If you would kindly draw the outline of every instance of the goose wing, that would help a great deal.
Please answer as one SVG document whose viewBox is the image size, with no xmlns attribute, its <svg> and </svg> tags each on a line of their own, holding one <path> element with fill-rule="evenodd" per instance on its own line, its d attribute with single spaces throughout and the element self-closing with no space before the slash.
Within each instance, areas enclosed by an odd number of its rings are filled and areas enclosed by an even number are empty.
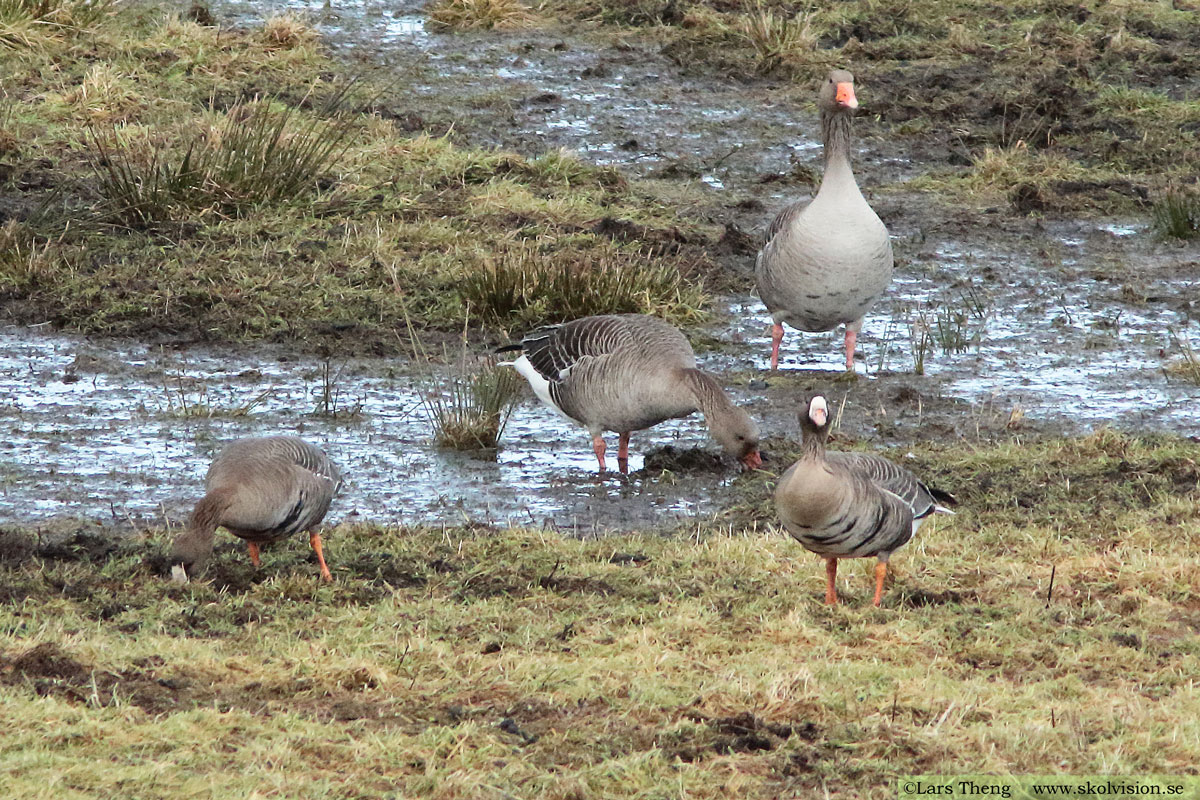
<svg viewBox="0 0 1200 800">
<path fill-rule="evenodd" d="M 914 519 L 921 519 L 943 508 L 938 505 L 933 491 L 908 470 L 887 459 L 872 454 L 836 452 L 828 454 L 828 460 L 843 465 L 849 470 L 864 477 L 878 489 L 894 496 L 911 510 Z"/>
<path fill-rule="evenodd" d="M 811 200 L 803 200 L 788 205 L 777 214 L 767 228 L 764 239 L 764 247 L 768 244 L 783 230 L 790 226 L 809 204 Z"/>
<path fill-rule="evenodd" d="M 524 355 L 530 364 L 545 380 L 554 383 L 564 380 L 583 358 L 598 357 L 610 354 L 632 341 L 628 319 L 613 315 L 589 317 L 557 325 L 545 326 L 527 335 L 521 342 Z"/>
</svg>

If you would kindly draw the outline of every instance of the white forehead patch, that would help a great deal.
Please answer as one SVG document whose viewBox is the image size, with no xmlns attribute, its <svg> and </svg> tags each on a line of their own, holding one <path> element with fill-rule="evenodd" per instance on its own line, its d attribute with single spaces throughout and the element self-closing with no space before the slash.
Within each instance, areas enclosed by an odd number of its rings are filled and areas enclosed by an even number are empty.
<svg viewBox="0 0 1200 800">
<path fill-rule="evenodd" d="M 811 420 L 818 425 L 824 425 L 828 417 L 828 409 L 826 400 L 821 396 L 816 396 L 811 400 L 808 413 Z"/>
</svg>

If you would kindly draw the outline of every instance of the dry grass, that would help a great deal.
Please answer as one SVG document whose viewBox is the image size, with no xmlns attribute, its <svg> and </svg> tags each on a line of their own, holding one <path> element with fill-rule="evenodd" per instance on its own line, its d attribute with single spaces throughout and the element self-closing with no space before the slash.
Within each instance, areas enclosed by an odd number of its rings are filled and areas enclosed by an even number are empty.
<svg viewBox="0 0 1200 800">
<path fill-rule="evenodd" d="M 117 3 L 113 0 L 0 0 L 0 51 L 6 49 L 36 49 L 51 48 L 76 34 L 89 32 L 114 13 Z"/>
<path fill-rule="evenodd" d="M 1170 363 L 1167 367 L 1167 373 L 1193 383 L 1200 385 L 1200 356 L 1194 349 L 1191 340 L 1171 330 L 1171 339 L 1180 353 L 1180 358 Z"/>
<path fill-rule="evenodd" d="M 312 46 L 318 41 L 319 37 L 316 31 L 306 19 L 293 14 L 283 14 L 270 17 L 263 23 L 262 38 L 267 47 L 271 49 L 290 49 L 306 46 Z"/>
<path fill-rule="evenodd" d="M 451 30 L 493 29 L 500 30 L 509 30 L 527 27 L 535 22 L 535 17 L 531 8 L 518 0 L 437 0 L 430 7 L 428 12 L 430 22 L 435 26 Z"/>
<path fill-rule="evenodd" d="M 817 48 L 817 36 L 813 29 L 811 14 L 798 13 L 790 17 L 773 9 L 760 7 L 739 20 L 738 31 L 750 44 L 754 50 L 757 69 L 763 72 L 769 72 L 787 63 L 802 61 Z"/>
<path fill-rule="evenodd" d="M 870 608 L 871 565 L 863 560 L 842 568 L 843 606 L 824 607 L 822 564 L 770 524 L 769 477 L 744 476 L 747 506 L 687 530 L 578 541 L 535 530 L 338 527 L 325 538 L 334 584 L 317 581 L 300 539 L 268 551 L 257 573 L 233 541 L 220 546 L 208 580 L 177 588 L 153 573 L 166 540 L 160 533 L 89 563 L 19 557 L 0 565 L 0 705 L 7 723 L 0 735 L 0 776 L 11 795 L 34 799 L 100 795 L 229 797 L 267 792 L 282 797 L 783 797 L 895 798 L 895 776 L 910 773 L 1194 775 L 1200 755 L 1200 696 L 1192 678 L 1200 668 L 1197 474 L 1192 444 L 1172 439 L 1140 440 L 1105 432 L 1083 439 L 994 446 L 916 448 L 915 466 L 961 496 L 958 516 L 935 521 L 896 555 L 883 609 Z M 18 550 L 11 531 L 4 552 Z"/>
</svg>

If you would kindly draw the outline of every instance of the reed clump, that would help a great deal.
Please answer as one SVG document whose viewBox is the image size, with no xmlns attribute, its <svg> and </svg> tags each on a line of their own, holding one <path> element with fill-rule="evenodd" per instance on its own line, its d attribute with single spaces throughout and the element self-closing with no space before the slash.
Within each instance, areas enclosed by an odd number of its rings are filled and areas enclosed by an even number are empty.
<svg viewBox="0 0 1200 800">
<path fill-rule="evenodd" d="M 1170 189 L 1153 205 L 1152 212 L 1153 226 L 1159 235 L 1165 238 L 1172 238 L 1184 240 L 1200 236 L 1200 195 L 1179 189 Z"/>
<path fill-rule="evenodd" d="M 422 402 L 433 432 L 433 438 L 438 446 L 449 449 L 467 451 L 496 449 L 512 411 L 520 396 L 523 380 L 511 367 L 491 362 L 472 366 L 464 365 L 443 380 L 433 383 L 423 395 Z"/>
</svg>

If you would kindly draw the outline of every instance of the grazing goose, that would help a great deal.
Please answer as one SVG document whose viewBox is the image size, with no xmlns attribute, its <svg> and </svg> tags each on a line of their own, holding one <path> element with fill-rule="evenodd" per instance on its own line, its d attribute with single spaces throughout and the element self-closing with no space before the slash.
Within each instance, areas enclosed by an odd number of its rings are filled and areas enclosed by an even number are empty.
<svg viewBox="0 0 1200 800">
<path fill-rule="evenodd" d="M 825 452 L 829 420 L 826 399 L 816 395 L 800 414 L 803 441 L 801 458 L 781 476 L 775 492 L 776 511 L 788 532 L 808 549 L 826 558 L 826 603 L 838 604 L 835 584 L 838 558 L 876 557 L 874 606 L 880 605 L 889 556 L 915 534 L 924 518 L 934 513 L 954 513 L 934 500 L 954 501 L 949 495 L 929 488 L 907 470 L 882 457 L 861 453 Z"/>
<path fill-rule="evenodd" d="M 206 494 L 195 506 L 187 528 L 174 542 L 171 556 L 172 574 L 176 581 L 186 582 L 189 571 L 201 572 L 212 553 L 214 533 L 222 525 L 235 535 L 247 541 L 251 559 L 255 567 L 259 566 L 260 546 L 302 531 L 310 531 L 310 543 L 318 558 L 322 579 L 331 581 L 332 577 L 324 559 L 321 538 L 316 529 L 323 519 L 341 482 L 341 473 L 322 450 L 296 437 L 275 436 L 259 438 L 245 438 L 230 443 L 217 456 L 206 474 Z"/>
<path fill-rule="evenodd" d="M 772 221 L 755 265 L 758 293 L 773 317 L 771 370 L 777 369 L 784 322 L 802 331 L 829 331 L 845 323 L 846 369 L 853 372 L 855 345 L 865 314 L 889 285 L 893 270 L 893 259 L 888 230 L 861 194 L 852 171 L 849 156 L 853 112 L 857 107 L 852 73 L 834 69 L 823 84 L 818 95 L 826 167 L 820 187 L 812 202 L 798 202 L 784 208 Z"/>
<path fill-rule="evenodd" d="M 526 379 L 542 402 L 589 430 L 601 473 L 605 470 L 604 430 L 619 433 L 618 465 L 621 472 L 627 472 L 630 431 L 646 429 L 665 420 L 687 416 L 698 410 L 703 414 L 714 439 L 749 470 L 761 466 L 758 427 L 745 411 L 734 405 L 712 376 L 696 368 L 694 353 L 686 338 L 674 327 L 654 317 L 630 314 L 585 317 L 559 325 L 543 327 L 527 335 L 520 344 L 500 348 L 499 352 L 521 349 L 522 355 L 510 364 Z"/>
</svg>

